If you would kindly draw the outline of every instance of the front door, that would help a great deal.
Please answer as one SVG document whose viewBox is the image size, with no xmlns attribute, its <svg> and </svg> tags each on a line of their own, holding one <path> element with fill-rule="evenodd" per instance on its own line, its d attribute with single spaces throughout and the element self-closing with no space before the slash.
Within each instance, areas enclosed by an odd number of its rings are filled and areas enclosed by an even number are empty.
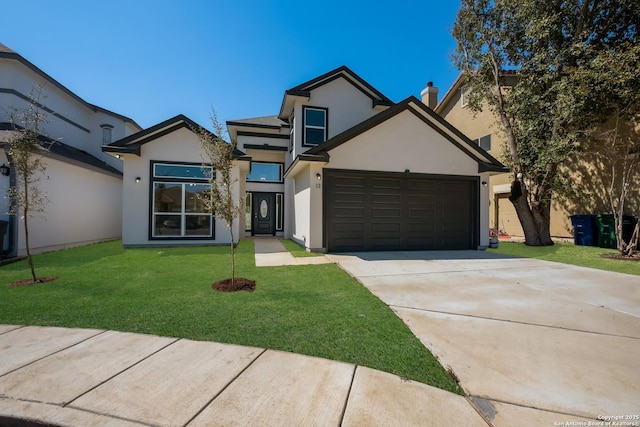
<svg viewBox="0 0 640 427">
<path fill-rule="evenodd" d="M 252 206 L 252 213 L 253 217 L 252 226 L 252 235 L 275 235 L 275 193 L 253 193 Z"/>
</svg>

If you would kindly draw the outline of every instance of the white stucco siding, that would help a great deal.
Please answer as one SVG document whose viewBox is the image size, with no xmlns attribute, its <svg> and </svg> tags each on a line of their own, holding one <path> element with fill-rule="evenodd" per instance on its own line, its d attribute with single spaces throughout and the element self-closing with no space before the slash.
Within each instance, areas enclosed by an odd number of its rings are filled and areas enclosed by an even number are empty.
<svg viewBox="0 0 640 427">
<path fill-rule="evenodd" d="M 123 188 L 123 245 L 128 246 L 161 245 L 172 245 L 215 244 L 230 243 L 230 234 L 224 222 L 220 220 L 215 220 L 215 238 L 203 240 L 175 239 L 150 239 L 149 233 L 150 227 L 150 212 L 153 195 L 151 181 L 151 161 L 162 162 L 162 161 L 192 163 L 201 164 L 203 160 L 200 142 L 196 135 L 185 127 L 141 146 L 141 156 L 126 155 L 124 165 Z M 239 168 L 235 167 L 232 172 L 232 179 L 236 181 L 234 192 L 234 200 L 240 200 L 241 179 Z M 236 239 L 240 236 L 238 232 L 238 222 L 234 227 Z M 136 177 L 142 178 L 141 182 L 136 183 Z"/>
<path fill-rule="evenodd" d="M 294 220 L 291 229 L 291 238 L 304 246 L 309 247 L 307 242 L 310 236 L 310 205 L 311 194 L 309 168 L 306 167 L 296 176 L 293 191 L 294 195 L 293 199 L 294 207 Z"/>
<path fill-rule="evenodd" d="M 371 117 L 377 113 L 373 108 L 372 99 L 343 78 L 339 78 L 312 91 L 310 99 L 305 104 L 311 106 L 315 106 L 328 108 L 328 139 Z"/>
<path fill-rule="evenodd" d="M 405 111 L 388 120 L 330 151 L 330 161 L 327 167 L 339 169 L 351 169 L 377 171 L 402 172 L 409 170 L 413 173 L 444 174 L 449 175 L 477 175 L 478 163 L 409 111 Z"/>
<path fill-rule="evenodd" d="M 89 170 L 52 159 L 46 158 L 46 175 L 48 179 L 41 180 L 40 187 L 47 195 L 48 202 L 45 206 L 45 212 L 30 219 L 29 223 L 30 237 L 30 246 L 34 254 L 42 252 L 119 238 L 121 234 L 122 182 L 120 178 Z M 22 218 L 18 215 L 16 224 L 18 235 L 18 256 L 25 254 L 25 238 Z"/>
<path fill-rule="evenodd" d="M 109 124 L 113 126 L 112 133 L 112 141 L 118 140 L 132 133 L 131 130 L 140 131 L 131 124 L 114 115 L 97 110 L 62 89 L 18 61 L 3 59 L 0 63 L 0 72 L 3 78 L 0 84 L 0 88 L 17 92 L 6 93 L 0 92 L 0 109 L 9 110 L 13 108 L 24 110 L 29 103 L 23 97 L 38 96 L 38 87 L 43 87 L 38 100 L 46 109 L 42 111 L 46 116 L 46 123 L 42 123 L 42 133 L 60 142 L 87 152 L 119 170 L 123 167 L 118 160 L 101 151 L 102 139 L 102 124 Z M 0 117 L 0 121 L 7 121 L 7 117 Z"/>
<path fill-rule="evenodd" d="M 329 138 L 337 135 L 378 113 L 373 107 L 372 99 L 343 78 L 339 78 L 311 91 L 311 97 L 307 100 L 295 102 L 294 109 L 295 124 L 294 135 L 294 148 L 292 153 L 287 156 L 287 168 L 296 156 L 307 151 L 312 147 L 303 145 L 304 120 L 303 113 L 303 106 L 324 108 L 328 110 L 327 128 Z"/>
</svg>

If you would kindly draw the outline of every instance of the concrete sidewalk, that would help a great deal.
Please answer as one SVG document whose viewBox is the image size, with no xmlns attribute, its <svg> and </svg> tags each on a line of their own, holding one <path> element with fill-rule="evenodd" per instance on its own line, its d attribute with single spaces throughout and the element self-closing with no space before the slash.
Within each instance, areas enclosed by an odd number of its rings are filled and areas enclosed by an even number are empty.
<svg viewBox="0 0 640 427">
<path fill-rule="evenodd" d="M 405 380 L 390 374 L 355 365 L 285 352 L 233 345 L 101 330 L 5 325 L 0 325 L 0 425 L 15 425 L 15 419 L 60 426 L 223 426 L 240 425 L 263 426 L 297 425 L 312 426 L 431 426 L 450 425 L 487 426 L 466 398 L 419 383 Z"/>
<path fill-rule="evenodd" d="M 257 267 L 272 266 L 297 265 L 322 264 L 333 263 L 324 256 L 310 257 L 294 257 L 282 244 L 279 238 L 275 237 L 254 237 L 255 262 Z"/>
</svg>

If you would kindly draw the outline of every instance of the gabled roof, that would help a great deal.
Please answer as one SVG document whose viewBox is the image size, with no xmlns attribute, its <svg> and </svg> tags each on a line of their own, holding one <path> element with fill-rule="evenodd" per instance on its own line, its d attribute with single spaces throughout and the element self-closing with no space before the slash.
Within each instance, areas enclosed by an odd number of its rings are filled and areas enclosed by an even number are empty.
<svg viewBox="0 0 640 427">
<path fill-rule="evenodd" d="M 332 149 L 344 143 L 405 111 L 409 111 L 478 163 L 478 172 L 494 171 L 499 172 L 507 172 L 508 170 L 504 165 L 476 144 L 445 120 L 434 112 L 413 95 L 388 109 L 353 127 L 329 139 L 323 143 L 307 151 L 306 155 L 319 155 L 327 154 Z"/>
<path fill-rule="evenodd" d="M 393 102 L 346 66 L 342 66 L 308 81 L 285 91 L 285 92 L 278 117 L 283 120 L 287 120 L 295 98 L 309 98 L 312 91 L 339 78 L 344 79 L 372 100 L 372 108 L 379 106 L 392 106 Z"/>
<path fill-rule="evenodd" d="M 208 134 L 215 135 L 196 123 L 184 115 L 180 114 L 146 129 L 114 142 L 108 145 L 102 146 L 102 151 L 111 153 L 134 154 L 140 156 L 141 152 L 141 146 L 182 128 L 186 128 L 195 133 L 200 129 L 204 129 Z M 235 148 L 234 153 L 234 158 L 238 160 L 251 160 L 245 153 Z"/>
<path fill-rule="evenodd" d="M 466 84 L 465 72 L 461 72 L 442 98 L 438 103 L 434 110 L 438 114 L 442 113 L 443 108 L 449 103 L 459 89 Z M 517 75 L 517 70 L 503 70 L 500 75 L 501 78 L 512 78 Z"/>
<path fill-rule="evenodd" d="M 235 140 L 238 135 L 242 134 L 254 136 L 280 137 L 288 139 L 288 131 L 286 136 L 281 134 L 282 128 L 290 128 L 289 124 L 273 114 L 272 116 L 268 116 L 240 119 L 234 120 L 226 122 L 228 132 L 231 139 Z"/>
<path fill-rule="evenodd" d="M 50 82 L 54 86 L 61 90 L 72 98 L 74 99 L 93 112 L 101 112 L 115 117 L 123 121 L 130 123 L 139 129 L 143 129 L 132 119 L 127 117 L 87 102 L 46 73 L 16 52 L 0 42 L 0 60 L 2 58 L 15 60 L 21 63 L 34 72 Z"/>
<path fill-rule="evenodd" d="M 283 127 L 289 127 L 288 123 L 278 118 L 278 116 L 273 115 L 271 116 L 267 116 L 234 120 L 226 122 L 227 126 L 252 127 L 258 128 L 279 129 Z"/>
<path fill-rule="evenodd" d="M 37 135 L 42 147 L 45 151 L 45 156 L 57 159 L 67 163 L 115 176 L 121 177 L 122 173 L 117 169 L 105 162 L 83 150 L 71 146 L 43 135 Z M 4 122 L 0 124 L 0 131 L 14 131 L 14 126 L 10 123 Z"/>
</svg>

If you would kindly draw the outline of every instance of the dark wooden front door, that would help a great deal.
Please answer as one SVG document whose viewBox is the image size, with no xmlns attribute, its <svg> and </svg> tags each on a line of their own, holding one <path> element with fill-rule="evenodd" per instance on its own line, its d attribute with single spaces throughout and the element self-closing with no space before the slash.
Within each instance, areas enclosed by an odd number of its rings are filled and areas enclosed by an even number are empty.
<svg viewBox="0 0 640 427">
<path fill-rule="evenodd" d="M 275 235 L 275 193 L 253 193 L 252 204 L 252 213 L 253 217 L 252 226 L 252 235 Z"/>
</svg>

